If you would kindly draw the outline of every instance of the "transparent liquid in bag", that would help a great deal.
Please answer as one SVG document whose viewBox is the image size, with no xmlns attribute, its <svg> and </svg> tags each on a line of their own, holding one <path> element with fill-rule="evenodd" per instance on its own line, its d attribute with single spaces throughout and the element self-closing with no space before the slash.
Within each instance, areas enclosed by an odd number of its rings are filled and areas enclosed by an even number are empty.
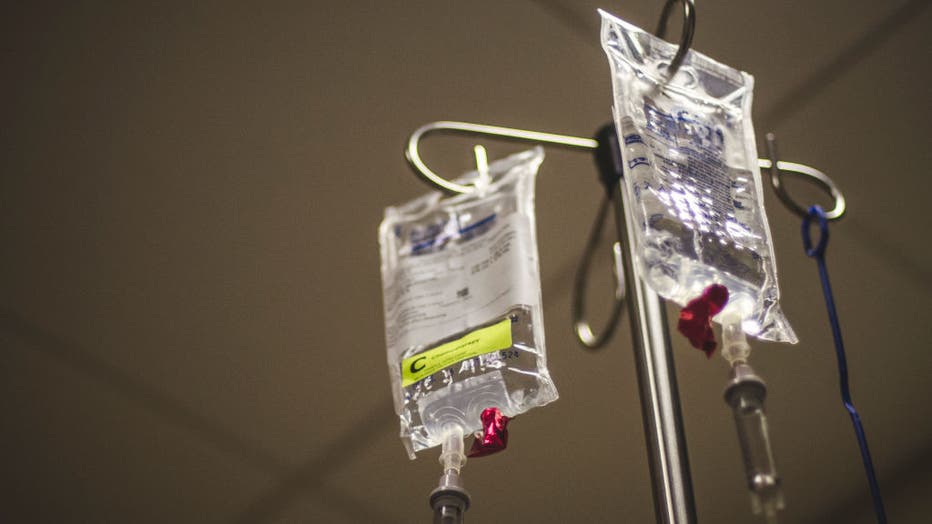
<svg viewBox="0 0 932 524">
<path fill-rule="evenodd" d="M 625 166 L 626 187 L 637 225 L 635 229 L 639 273 L 659 295 L 683 305 L 697 297 L 711 284 L 722 284 L 729 290 L 729 303 L 716 319 L 734 313 L 740 314 L 745 333 L 767 340 L 795 343 L 798 339 L 779 307 L 779 291 L 771 237 L 763 205 L 762 187 L 751 115 L 753 77 L 691 50 L 672 79 L 667 71 L 678 47 L 602 11 L 602 43 L 611 64 L 614 98 L 614 113 Z"/>
<path fill-rule="evenodd" d="M 538 148 L 492 163 L 488 170 L 494 181 L 476 192 L 444 199 L 439 192 L 430 193 L 400 206 L 387 208 L 379 231 L 381 251 L 387 356 L 396 412 L 400 417 L 401 437 L 412 459 L 415 452 L 441 444 L 446 425 L 460 425 L 465 435 L 481 429 L 480 413 L 493 406 L 509 418 L 557 399 L 557 392 L 547 372 L 534 215 L 534 180 L 544 152 Z M 461 179 L 463 183 L 476 179 L 475 172 Z"/>
</svg>

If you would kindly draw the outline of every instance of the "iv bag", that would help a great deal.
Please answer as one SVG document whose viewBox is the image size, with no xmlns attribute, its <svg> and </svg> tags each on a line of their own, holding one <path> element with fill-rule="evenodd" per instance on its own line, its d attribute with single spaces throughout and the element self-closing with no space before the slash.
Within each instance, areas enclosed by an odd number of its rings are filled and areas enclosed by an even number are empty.
<svg viewBox="0 0 932 524">
<path fill-rule="evenodd" d="M 470 193 L 444 199 L 435 191 L 400 206 L 387 208 L 379 231 L 387 355 L 395 409 L 400 419 L 401 437 L 412 460 L 415 452 L 439 445 L 448 425 L 460 426 L 465 434 L 481 430 L 481 411 L 494 406 L 509 418 L 557 399 L 558 395 L 546 365 L 534 208 L 534 182 L 544 153 L 539 147 L 490 164 L 489 169 L 493 182 Z M 461 179 L 462 184 L 478 179 L 478 174 L 470 172 Z"/>
<path fill-rule="evenodd" d="M 772 241 L 763 205 L 762 187 L 751 115 L 753 77 L 693 51 L 688 52 L 679 70 L 669 79 L 669 67 L 678 47 L 608 14 L 602 11 L 602 44 L 611 65 L 614 100 L 614 114 L 624 166 L 628 202 L 632 207 L 639 274 L 658 294 L 683 306 L 713 283 L 726 286 L 730 296 L 727 306 L 715 319 L 737 313 L 742 319 L 742 329 L 749 335 L 772 341 L 796 343 L 797 338 L 778 305 L 779 293 Z"/>
</svg>

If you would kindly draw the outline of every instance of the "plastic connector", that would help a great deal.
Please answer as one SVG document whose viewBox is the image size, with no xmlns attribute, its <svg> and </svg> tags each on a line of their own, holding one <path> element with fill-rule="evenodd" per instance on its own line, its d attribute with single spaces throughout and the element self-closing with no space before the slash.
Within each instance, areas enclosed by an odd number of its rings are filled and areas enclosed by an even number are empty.
<svg viewBox="0 0 932 524">
<path fill-rule="evenodd" d="M 738 313 L 732 312 L 722 318 L 722 355 L 729 363 L 733 367 L 739 363 L 746 363 L 751 351 L 744 332 L 742 328 L 742 320 Z"/>
<path fill-rule="evenodd" d="M 731 377 L 724 393 L 725 402 L 732 408 L 743 459 L 748 487 L 750 493 L 752 512 L 757 515 L 763 514 L 770 523 L 777 522 L 777 511 L 784 509 L 784 500 L 772 453 L 764 404 L 767 391 L 766 384 L 747 363 L 751 350 L 742 327 L 742 317 L 736 313 L 729 313 L 722 318 L 722 355 L 731 365 Z"/>
<path fill-rule="evenodd" d="M 439 460 L 445 473 L 449 471 L 453 471 L 458 474 L 463 465 L 467 462 L 464 448 L 463 431 L 462 426 L 451 424 L 444 428 L 444 435 L 442 444 L 442 448 Z"/>
<path fill-rule="evenodd" d="M 430 505 L 434 512 L 433 524 L 461 524 L 464 520 L 464 515 L 470 504 L 470 496 L 463 486 L 459 473 L 466 460 L 464 449 L 463 432 L 462 426 L 455 424 L 449 424 L 443 427 L 442 449 L 439 459 L 444 471 L 437 488 L 432 491 L 429 498 Z"/>
<path fill-rule="evenodd" d="M 743 458 L 748 488 L 750 492 L 752 511 L 755 515 L 763 513 L 769 522 L 776 522 L 777 512 L 785 507 L 779 475 L 776 470 L 770 443 L 768 426 L 764 408 L 764 400 L 766 396 L 766 385 L 747 363 L 737 363 L 732 370 L 732 377 L 724 393 L 725 402 L 732 408 Z"/>
</svg>

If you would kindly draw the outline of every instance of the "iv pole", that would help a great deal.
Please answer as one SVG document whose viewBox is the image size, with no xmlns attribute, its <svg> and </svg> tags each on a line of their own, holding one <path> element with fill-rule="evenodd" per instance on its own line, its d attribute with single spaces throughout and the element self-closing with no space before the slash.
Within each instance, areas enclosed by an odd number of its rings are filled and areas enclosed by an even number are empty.
<svg viewBox="0 0 932 524">
<path fill-rule="evenodd" d="M 692 524 L 697 521 L 685 435 L 664 301 L 637 275 L 634 265 L 636 254 L 634 239 L 634 225 L 624 185 L 622 161 L 614 125 L 607 125 L 600 130 L 597 138 L 599 143 L 595 156 L 603 180 L 613 175 L 616 180 L 608 189 L 614 210 L 618 239 L 625 251 L 621 258 L 625 281 L 628 285 L 625 296 L 629 317 L 649 463 L 655 512 L 658 524 Z"/>
<path fill-rule="evenodd" d="M 489 136 L 512 141 L 528 141 L 581 150 L 593 150 L 600 177 L 606 191 L 606 200 L 600 208 L 575 281 L 573 307 L 574 327 L 580 343 L 590 349 L 599 348 L 609 340 L 618 315 L 624 306 L 628 308 L 634 354 L 656 520 L 657 524 L 695 524 L 697 520 L 684 427 L 664 301 L 638 275 L 636 270 L 635 225 L 625 185 L 623 163 L 615 127 L 610 124 L 603 127 L 594 139 L 463 122 L 440 121 L 423 125 L 412 133 L 407 144 L 406 157 L 415 174 L 448 195 L 472 192 L 476 188 L 449 181 L 429 169 L 418 153 L 419 140 L 431 132 Z M 614 246 L 616 287 L 611 318 L 606 328 L 595 334 L 584 317 L 585 285 L 590 258 L 595 250 L 608 204 L 613 207 L 618 241 Z M 810 178 L 833 196 L 836 206 L 825 217 L 830 220 L 839 219 L 845 210 L 844 198 L 828 177 L 816 169 L 800 164 L 776 160 L 773 135 L 767 135 L 771 159 L 758 159 L 759 168 L 770 170 L 770 182 L 780 200 L 792 210 L 803 216 L 808 213 L 789 197 L 780 177 L 784 173 L 792 173 Z M 679 47 L 670 65 L 671 75 L 676 73 L 691 45 L 695 27 L 695 0 L 666 0 L 656 33 L 662 39 L 671 9 L 677 2 L 682 3 L 685 15 Z M 430 500 L 436 508 L 434 494 Z"/>
<path fill-rule="evenodd" d="M 628 309 L 647 449 L 656 521 L 660 524 L 696 524 L 697 518 L 677 383 L 664 300 L 638 277 L 634 264 L 636 259 L 634 223 L 625 186 L 623 164 L 615 127 L 610 124 L 600 129 L 595 139 L 460 122 L 440 121 L 421 126 L 410 135 L 405 153 L 414 173 L 431 185 L 450 195 L 471 192 L 475 187 L 453 183 L 430 170 L 420 157 L 418 147 L 420 139 L 431 133 L 445 133 L 481 135 L 516 141 L 528 141 L 575 149 L 592 150 L 614 212 L 618 240 L 625 254 L 616 258 L 616 283 L 627 283 L 627 289 L 616 289 L 614 313 L 619 313 L 623 304 Z M 770 169 L 771 183 L 780 199 L 793 210 L 800 212 L 801 208 L 787 195 L 780 178 L 783 173 L 793 173 L 811 178 L 835 198 L 836 206 L 829 214 L 828 219 L 837 219 L 844 213 L 845 201 L 828 176 L 806 165 L 759 158 L 759 168 Z M 593 237 L 586 246 L 581 271 L 576 280 L 576 297 L 573 310 L 575 328 L 580 341 L 588 348 L 599 348 L 610 336 L 613 322 L 600 334 L 594 334 L 582 315 L 585 274 L 602 219 L 601 210 Z M 692 0 L 666 0 L 656 34 L 663 37 L 671 7 L 679 1 L 683 4 L 685 17 L 679 48 L 671 64 L 671 71 L 675 73 L 690 47 L 695 27 L 695 8 Z M 623 279 L 617 276 L 617 258 L 621 260 Z"/>
</svg>

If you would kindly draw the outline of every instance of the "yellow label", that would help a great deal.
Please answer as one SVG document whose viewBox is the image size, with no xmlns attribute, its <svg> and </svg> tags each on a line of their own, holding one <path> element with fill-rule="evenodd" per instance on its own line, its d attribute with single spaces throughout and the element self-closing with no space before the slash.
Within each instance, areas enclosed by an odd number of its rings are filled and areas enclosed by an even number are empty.
<svg viewBox="0 0 932 524">
<path fill-rule="evenodd" d="M 511 320 L 507 318 L 493 325 L 473 331 L 460 338 L 407 358 L 402 361 L 402 386 L 406 387 L 432 374 L 456 363 L 484 354 L 512 347 Z"/>
</svg>

